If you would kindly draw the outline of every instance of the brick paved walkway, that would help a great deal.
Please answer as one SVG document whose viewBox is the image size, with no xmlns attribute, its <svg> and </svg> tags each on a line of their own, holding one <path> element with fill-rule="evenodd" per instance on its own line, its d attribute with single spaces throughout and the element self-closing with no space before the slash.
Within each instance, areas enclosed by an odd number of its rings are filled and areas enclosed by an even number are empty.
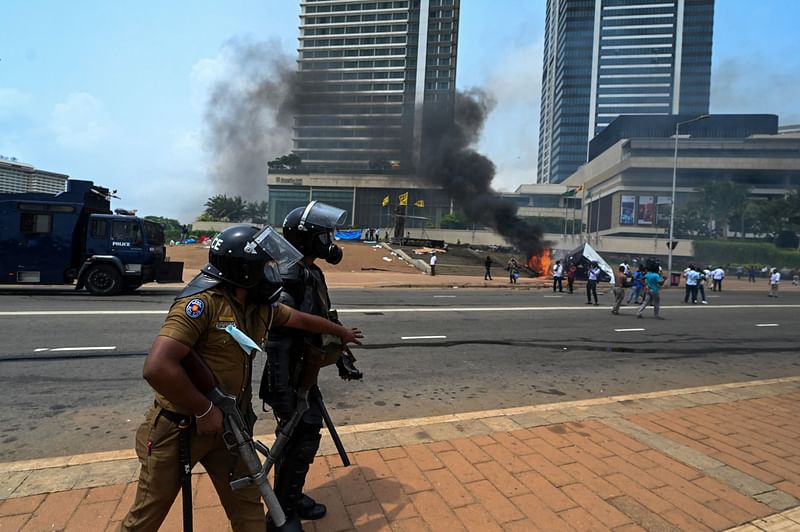
<svg viewBox="0 0 800 532">
<path fill-rule="evenodd" d="M 354 465 L 344 469 L 327 437 L 308 478 L 309 493 L 328 505 L 329 513 L 323 521 L 303 523 L 308 531 L 387 530 L 559 531 L 564 530 L 724 530 L 734 528 L 739 532 L 800 530 L 800 377 L 471 413 L 343 427 L 342 435 Z M 77 530 L 114 530 L 131 504 L 138 467 L 131 451 L 0 464 L 0 531 Z M 193 480 L 196 530 L 229 530 L 227 522 L 207 475 L 197 470 Z M 179 499 L 161 530 L 181 530 Z"/>
</svg>

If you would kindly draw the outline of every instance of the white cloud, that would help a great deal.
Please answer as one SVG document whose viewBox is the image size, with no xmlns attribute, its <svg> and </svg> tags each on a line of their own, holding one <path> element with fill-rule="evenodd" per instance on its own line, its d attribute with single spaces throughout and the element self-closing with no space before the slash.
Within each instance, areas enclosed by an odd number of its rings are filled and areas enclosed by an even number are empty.
<svg viewBox="0 0 800 532">
<path fill-rule="evenodd" d="M 492 185 L 499 190 L 513 191 L 519 184 L 535 182 L 538 151 L 539 117 L 543 48 L 543 40 L 538 40 L 502 55 L 505 59 L 496 65 L 490 73 L 487 88 L 496 101 L 496 106 L 488 118 L 479 148 L 494 161 L 497 167 L 497 174 Z"/>
<path fill-rule="evenodd" d="M 117 128 L 102 101 L 91 94 L 83 92 L 69 94 L 66 101 L 56 104 L 51 114 L 51 129 L 55 135 L 55 139 L 58 144 L 70 148 L 92 148 L 104 143 L 115 135 Z"/>
<path fill-rule="evenodd" d="M 28 111 L 33 103 L 33 98 L 30 94 L 14 88 L 0 87 L 0 120 L 7 117 Z"/>
</svg>

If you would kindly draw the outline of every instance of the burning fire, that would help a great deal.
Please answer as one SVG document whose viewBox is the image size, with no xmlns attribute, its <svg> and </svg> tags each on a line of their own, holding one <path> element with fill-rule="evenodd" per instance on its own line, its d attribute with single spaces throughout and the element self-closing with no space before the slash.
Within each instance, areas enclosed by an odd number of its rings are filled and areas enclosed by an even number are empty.
<svg viewBox="0 0 800 532">
<path fill-rule="evenodd" d="M 528 267 L 534 272 L 538 274 L 537 276 L 545 276 L 549 275 L 551 271 L 552 255 L 552 250 L 545 249 L 540 256 L 531 256 L 528 261 Z"/>
</svg>

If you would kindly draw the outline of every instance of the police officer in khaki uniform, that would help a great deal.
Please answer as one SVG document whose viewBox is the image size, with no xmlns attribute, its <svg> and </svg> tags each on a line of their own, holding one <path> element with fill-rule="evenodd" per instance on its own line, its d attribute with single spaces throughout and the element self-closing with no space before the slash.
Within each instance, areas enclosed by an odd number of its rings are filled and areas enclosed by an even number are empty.
<svg viewBox="0 0 800 532">
<path fill-rule="evenodd" d="M 145 361 L 143 375 L 156 392 L 155 399 L 136 435 L 136 451 L 142 466 L 134 504 L 120 526 L 123 531 L 155 531 L 161 525 L 180 489 L 181 477 L 178 460 L 181 430 L 188 430 L 191 466 L 199 462 L 204 466 L 218 494 L 234 531 L 264 531 L 266 518 L 258 489 L 253 486 L 232 491 L 228 479 L 243 476 L 236 456 L 229 452 L 222 439 L 222 413 L 192 383 L 181 364 L 182 359 L 194 349 L 214 373 L 223 392 L 236 396 L 242 416 L 251 432 L 256 419 L 251 402 L 252 359 L 225 329 L 231 323 L 263 347 L 270 326 L 282 326 L 338 336 L 345 343 L 360 343 L 361 332 L 290 308 L 277 302 L 281 290 L 280 267 L 288 268 L 303 256 L 270 228 L 263 230 L 250 226 L 234 226 L 224 231 L 212 241 L 208 263 L 176 299 Z"/>
</svg>

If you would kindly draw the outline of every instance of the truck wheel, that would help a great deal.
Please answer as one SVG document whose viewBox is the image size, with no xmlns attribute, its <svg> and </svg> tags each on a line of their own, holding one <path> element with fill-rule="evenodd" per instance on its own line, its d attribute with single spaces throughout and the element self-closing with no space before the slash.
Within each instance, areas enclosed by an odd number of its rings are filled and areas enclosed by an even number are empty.
<svg viewBox="0 0 800 532">
<path fill-rule="evenodd" d="M 121 290 L 122 281 L 120 273 L 112 266 L 105 264 L 98 264 L 90 268 L 87 272 L 85 278 L 85 287 L 91 294 L 96 295 L 108 296 L 117 294 Z"/>
</svg>

